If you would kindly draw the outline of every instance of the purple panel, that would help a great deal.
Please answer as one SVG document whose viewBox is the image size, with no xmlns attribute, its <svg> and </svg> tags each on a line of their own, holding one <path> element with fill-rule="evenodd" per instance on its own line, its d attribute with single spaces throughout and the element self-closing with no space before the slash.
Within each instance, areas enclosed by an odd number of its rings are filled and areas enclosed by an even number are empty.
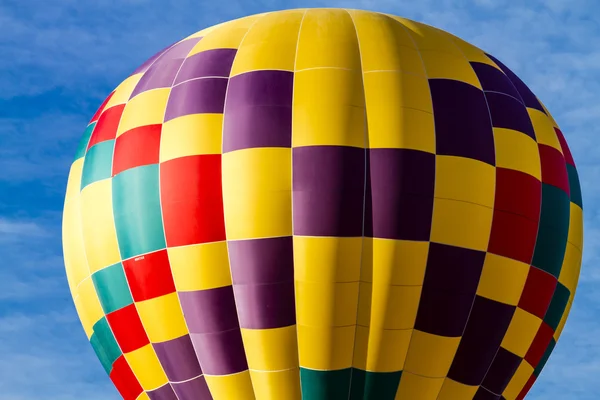
<svg viewBox="0 0 600 400">
<path fill-rule="evenodd" d="M 362 236 L 363 222 L 363 203 L 365 187 L 365 150 L 360 148 L 341 146 L 308 146 L 293 149 L 293 222 L 295 235 L 317 236 L 353 237 Z"/>
<path fill-rule="evenodd" d="M 175 84 L 191 79 L 203 77 L 229 77 L 232 64 L 237 51 L 236 49 L 214 49 L 201 52 L 188 57 L 184 62 L 176 79 Z"/>
<path fill-rule="evenodd" d="M 229 240 L 228 245 L 233 285 L 246 284 L 259 284 L 285 282 L 294 282 L 293 238 L 290 236 L 284 237 L 230 241 Z"/>
<path fill-rule="evenodd" d="M 536 109 L 545 113 L 540 103 L 534 94 L 520 78 L 515 74 L 507 67 L 497 59 L 489 54 L 486 54 L 490 59 L 496 63 L 509 78 L 519 93 L 525 104 L 527 108 L 528 107 Z"/>
<path fill-rule="evenodd" d="M 254 329 L 266 329 L 282 327 L 296 324 L 294 281 L 269 284 L 256 284 L 234 285 L 234 289 L 240 326 L 243 328 Z"/>
<path fill-rule="evenodd" d="M 189 335 L 186 335 L 176 339 L 160 343 L 154 343 L 153 346 L 169 380 L 177 382 L 181 381 L 188 380 L 201 374 L 202 372 L 198 361 Z"/>
<path fill-rule="evenodd" d="M 161 88 L 167 88 L 171 87 L 178 71 L 184 59 L 179 59 L 169 60 L 164 58 L 164 56 L 159 59 L 159 60 L 149 67 L 140 80 L 131 94 L 130 99 L 141 93 L 152 89 Z"/>
<path fill-rule="evenodd" d="M 516 307 L 482 297 L 476 295 L 466 327 L 450 369 L 448 373 L 448 377 L 458 382 L 469 385 L 476 386 L 481 384 L 487 371 L 491 365 L 495 355 L 499 348 L 510 323 Z"/>
<path fill-rule="evenodd" d="M 175 383 L 172 384 L 174 390 L 179 400 L 212 400 L 213 398 L 208 387 L 204 376 L 200 376 L 187 382 Z"/>
<path fill-rule="evenodd" d="M 415 325 L 415 329 L 442 336 L 457 337 L 462 335 L 474 300 L 485 257 L 485 252 L 435 243 L 430 243 L 429 253 L 421 297 Z"/>
<path fill-rule="evenodd" d="M 183 59 L 187 57 L 190 52 L 194 47 L 202 38 L 192 38 L 190 39 L 184 40 L 176 44 L 166 51 L 160 61 L 161 63 L 163 59 Z"/>
<path fill-rule="evenodd" d="M 180 116 L 201 113 L 222 113 L 227 87 L 227 79 L 221 78 L 206 78 L 204 79 L 192 80 L 173 87 L 167 104 L 165 116 L 165 122 Z"/>
<path fill-rule="evenodd" d="M 218 288 L 189 292 L 179 292 L 179 296 L 183 312 L 188 328 L 191 333 L 212 333 L 225 331 L 235 329 L 239 329 L 239 325 L 237 316 L 232 285 Z"/>
<path fill-rule="evenodd" d="M 225 108 L 223 138 L 223 151 L 228 152 L 240 149 L 259 147 L 291 147 L 291 127 L 293 79 L 293 73 L 286 71 L 254 71 L 235 76 L 230 79 Z"/>
<path fill-rule="evenodd" d="M 499 400 L 502 398 L 501 395 L 499 395 L 492 393 L 485 388 L 481 387 L 479 387 L 472 400 Z"/>
<path fill-rule="evenodd" d="M 240 372 L 248 369 L 241 333 L 240 329 L 235 329 L 216 333 L 190 334 L 196 353 L 197 357 L 200 362 L 203 372 L 208 375 L 226 375 Z"/>
<path fill-rule="evenodd" d="M 381 238 L 429 241 L 433 207 L 435 180 L 435 154 L 415 150 L 403 149 L 370 149 L 369 154 L 369 170 L 372 222 L 372 234 L 375 237 Z"/>
<path fill-rule="evenodd" d="M 530 118 L 524 105 L 513 97 L 504 94 L 487 92 L 485 94 L 492 119 L 492 123 L 494 127 L 512 129 L 522 132 L 536 140 L 534 129 Z"/>
<path fill-rule="evenodd" d="M 471 65 L 477 76 L 482 86 L 484 91 L 487 91 L 503 93 L 511 96 L 523 103 L 522 98 L 508 77 L 502 72 L 496 68 L 484 63 L 475 62 L 471 62 Z"/>
<path fill-rule="evenodd" d="M 500 347 L 497 352 L 491 366 L 487 372 L 483 381 L 482 385 L 492 393 L 503 393 L 508 384 L 519 366 L 521 362 L 522 358 L 501 347 Z"/>
<path fill-rule="evenodd" d="M 466 157 L 479 160 L 492 165 L 495 165 L 495 153 L 493 132 L 485 97 L 483 91 L 466 83 L 454 80 L 444 79 L 430 79 L 429 82 L 433 104 L 436 135 L 436 151 L 438 155 L 448 155 Z"/>
<path fill-rule="evenodd" d="M 155 390 L 147 392 L 148 396 L 151 400 L 179 400 L 170 384 L 166 384 Z"/>
<path fill-rule="evenodd" d="M 172 44 L 164 48 L 152 56 L 136 69 L 134 71 L 132 74 L 133 75 L 143 72 L 145 72 L 149 67 L 151 65 L 170 48 L 176 43 L 172 43 Z"/>
</svg>

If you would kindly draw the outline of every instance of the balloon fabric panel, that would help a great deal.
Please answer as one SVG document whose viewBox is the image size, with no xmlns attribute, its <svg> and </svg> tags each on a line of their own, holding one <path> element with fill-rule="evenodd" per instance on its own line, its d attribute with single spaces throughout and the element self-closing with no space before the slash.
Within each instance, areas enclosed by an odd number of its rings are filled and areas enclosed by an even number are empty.
<svg viewBox="0 0 600 400">
<path fill-rule="evenodd" d="M 543 104 L 509 68 L 491 55 L 446 32 L 407 19 L 365 11 L 334 9 L 301 9 L 255 15 L 210 27 L 162 50 L 137 69 L 108 96 L 85 130 L 69 174 L 63 220 L 64 256 L 69 286 L 83 328 L 105 370 L 124 400 L 258 399 L 297 400 L 421 399 L 426 400 L 523 399 L 539 375 L 562 332 L 575 295 L 583 246 L 583 203 L 577 169 L 562 132 Z"/>
</svg>

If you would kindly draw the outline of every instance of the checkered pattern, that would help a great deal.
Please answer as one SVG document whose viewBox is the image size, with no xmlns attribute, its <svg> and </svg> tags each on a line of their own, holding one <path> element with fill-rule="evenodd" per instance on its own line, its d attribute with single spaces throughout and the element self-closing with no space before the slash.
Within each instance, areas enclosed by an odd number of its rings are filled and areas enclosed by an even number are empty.
<svg viewBox="0 0 600 400">
<path fill-rule="evenodd" d="M 70 171 L 64 214 L 65 261 L 70 288 L 85 331 L 105 370 L 125 400 L 258 399 L 297 400 L 419 399 L 423 400 L 522 399 L 535 381 L 560 336 L 575 294 L 582 254 L 582 200 L 577 171 L 563 134 L 541 102 L 511 70 L 492 56 L 448 33 L 403 18 L 356 10 L 312 9 L 275 12 L 235 20 L 194 34 L 153 56 L 112 92 L 89 123 Z"/>
</svg>

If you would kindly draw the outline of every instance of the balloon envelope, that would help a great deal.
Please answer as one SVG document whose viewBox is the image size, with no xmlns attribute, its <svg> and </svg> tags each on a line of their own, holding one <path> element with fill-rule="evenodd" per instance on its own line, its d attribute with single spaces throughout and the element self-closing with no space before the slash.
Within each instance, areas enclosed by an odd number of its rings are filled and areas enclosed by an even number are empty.
<svg viewBox="0 0 600 400">
<path fill-rule="evenodd" d="M 563 134 L 544 105 L 507 66 L 482 50 L 446 32 L 407 19 L 370 12 L 338 9 L 312 9 L 273 12 L 230 21 L 202 31 L 164 49 L 137 69 L 110 94 L 86 128 L 71 168 L 64 210 L 64 256 L 70 288 L 83 328 L 104 368 L 124 399 L 257 400 L 411 400 L 522 399 L 535 381 L 559 338 L 575 294 L 582 254 L 582 199 L 576 168 Z"/>
</svg>

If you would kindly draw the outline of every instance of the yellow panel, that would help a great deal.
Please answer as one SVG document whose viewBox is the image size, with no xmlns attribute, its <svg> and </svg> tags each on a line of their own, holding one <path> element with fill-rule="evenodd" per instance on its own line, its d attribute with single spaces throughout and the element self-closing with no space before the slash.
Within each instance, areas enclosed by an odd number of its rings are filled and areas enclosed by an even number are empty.
<svg viewBox="0 0 600 400">
<path fill-rule="evenodd" d="M 435 136 L 434 119 L 433 114 L 419 110 L 407 108 L 392 109 L 391 105 L 385 106 L 383 105 L 379 108 L 369 106 L 368 113 L 368 144 L 369 148 L 402 148 L 425 151 L 431 153 L 435 153 Z"/>
<path fill-rule="evenodd" d="M 493 300 L 507 304 L 516 306 L 520 299 L 529 271 L 529 265 L 509 258 L 497 255 L 491 253 L 487 253 L 477 290 L 477 295 Z"/>
<path fill-rule="evenodd" d="M 219 24 L 211 26 L 186 37 L 184 40 L 195 38 L 200 38 L 205 36 L 209 33 L 215 30 L 216 28 L 221 26 L 227 23 L 228 22 L 224 22 Z"/>
<path fill-rule="evenodd" d="M 203 51 L 215 49 L 230 48 L 237 49 L 248 30 L 256 21 L 266 14 L 258 14 L 227 22 L 222 24 L 211 31 L 198 42 L 188 55 L 188 57 Z"/>
<path fill-rule="evenodd" d="M 440 199 L 436 198 L 434 201 L 434 205 L 431 235 L 431 241 L 461 247 L 482 251 L 486 251 L 488 244 L 491 229 L 493 210 L 487 207 L 455 200 Z"/>
<path fill-rule="evenodd" d="M 568 242 L 572 244 L 579 249 L 583 249 L 583 212 L 581 208 L 577 205 L 573 203 L 570 203 L 570 219 L 568 235 Z"/>
<path fill-rule="evenodd" d="M 93 333 L 93 324 L 89 322 L 82 304 L 80 295 L 74 295 L 73 299 L 76 311 L 81 324 L 85 332 L 87 338 L 89 341 Z"/>
<path fill-rule="evenodd" d="M 357 310 L 359 290 L 359 282 L 336 283 L 295 281 L 296 295 L 296 304 L 297 322 L 302 325 L 320 327 L 348 326 L 356 323 Z"/>
<path fill-rule="evenodd" d="M 532 138 L 518 131 L 501 128 L 493 128 L 495 145 L 496 159 L 496 166 L 498 167 L 521 171 L 541 180 L 541 165 L 538 145 Z"/>
<path fill-rule="evenodd" d="M 461 337 L 447 337 L 431 334 L 414 329 L 411 339 L 410 345 L 406 359 L 405 370 L 421 376 L 432 377 L 446 377 L 457 350 Z"/>
<path fill-rule="evenodd" d="M 527 361 L 523 360 L 517 369 L 515 373 L 502 394 L 506 400 L 515 400 L 535 370 L 533 368 Z"/>
<path fill-rule="evenodd" d="M 248 400 L 255 400 L 255 396 L 249 372 L 247 370 L 242 372 L 230 375 L 222 375 L 218 376 L 204 375 L 209 389 L 214 399 L 225 399 Z"/>
<path fill-rule="evenodd" d="M 572 295 L 576 289 L 580 274 L 582 256 L 582 252 L 571 243 L 567 243 L 566 250 L 559 278 L 559 282 L 566 286 L 571 291 Z"/>
<path fill-rule="evenodd" d="M 164 119 L 167 102 L 171 89 L 165 88 L 163 89 L 154 89 L 138 94 L 127 103 L 125 107 L 118 127 L 116 136 L 118 137 L 125 132 L 131 129 L 138 127 L 155 124 L 162 124 Z"/>
<path fill-rule="evenodd" d="M 422 286 L 424 278 L 429 248 L 429 242 L 374 238 L 370 240 L 365 240 L 363 249 L 363 267 L 361 271 L 361 281 L 368 282 L 373 282 L 373 279 L 385 281 L 391 285 L 403 285 Z M 369 263 L 364 263 L 369 257 L 373 261 Z"/>
<path fill-rule="evenodd" d="M 352 20 L 347 11 L 340 9 L 308 9 L 302 23 L 298 45 L 296 64 L 296 71 L 309 68 L 326 67 L 337 67 L 357 71 L 361 71 L 361 63 L 356 31 Z"/>
<path fill-rule="evenodd" d="M 170 340 L 175 339 L 187 334 L 188 332 L 178 299 L 177 292 L 136 303 L 140 318 L 149 338 L 152 343 L 164 342 Z"/>
<path fill-rule="evenodd" d="M 425 77 L 423 65 L 419 54 L 405 28 L 395 20 L 381 14 L 356 10 L 348 10 L 353 18 L 358 36 L 362 61 L 362 68 L 365 73 L 372 71 L 404 71 Z"/>
<path fill-rule="evenodd" d="M 480 82 L 475 72 L 463 55 L 456 55 L 445 52 L 430 50 L 420 50 L 428 79 L 435 79 L 439 78 L 456 80 L 469 84 L 482 90 Z"/>
<path fill-rule="evenodd" d="M 507 331 L 501 344 L 503 348 L 521 357 L 524 357 L 532 343 L 536 335 L 541 324 L 542 320 L 532 314 L 525 311 L 520 308 L 516 308 Z"/>
<path fill-rule="evenodd" d="M 222 150 L 222 136 L 223 114 L 192 114 L 173 119 L 163 124 L 162 129 L 160 147 L 160 163 L 175 158 L 187 156 L 205 154 L 221 154 Z"/>
<path fill-rule="evenodd" d="M 138 73 L 127 78 L 115 89 L 114 93 L 105 106 L 104 110 L 105 110 L 116 105 L 123 104 L 127 103 L 133 91 L 139 82 L 144 73 Z"/>
<path fill-rule="evenodd" d="M 471 386 L 463 384 L 448 378 L 446 378 L 443 384 L 437 400 L 455 400 L 459 399 L 464 400 L 472 400 L 475 394 L 480 386 Z"/>
<path fill-rule="evenodd" d="M 572 292 L 570 299 L 567 304 L 558 326 L 553 336 L 555 341 L 558 341 L 561 335 L 572 306 L 573 294 Z"/>
<path fill-rule="evenodd" d="M 292 235 L 292 213 L 291 152 L 291 148 L 254 148 L 240 150 L 222 155 L 222 175 L 225 221 L 228 240 L 285 236 Z"/>
<path fill-rule="evenodd" d="M 147 393 L 146 392 L 142 392 L 136 399 L 137 400 L 150 400 L 150 399 Z"/>
<path fill-rule="evenodd" d="M 82 171 L 84 162 L 84 158 L 82 157 L 73 162 L 70 169 L 67 184 L 66 194 L 65 199 L 65 203 L 75 198 L 79 197 L 81 185 Z"/>
<path fill-rule="evenodd" d="M 263 400 L 302 400 L 300 384 L 299 368 L 293 369 L 273 372 L 257 371 L 251 370 L 250 373 L 255 394 L 258 399 Z M 232 397 L 227 397 L 227 399 L 235 399 Z"/>
<path fill-rule="evenodd" d="M 74 199 L 65 203 L 63 214 L 62 229 L 63 252 L 64 262 L 69 285 L 72 295 L 74 295 L 75 288 L 87 277 L 90 276 L 89 269 L 85 253 L 81 228 L 80 207 L 79 199 Z"/>
<path fill-rule="evenodd" d="M 435 191 L 435 198 L 459 200 L 493 208 L 494 204 L 496 180 L 496 174 L 495 167 L 483 162 L 469 158 L 450 156 L 445 156 L 437 155 L 436 160 Z"/>
<path fill-rule="evenodd" d="M 232 285 L 227 246 L 226 241 L 167 248 L 170 264 L 176 287 L 178 291 L 192 291 L 210 289 Z"/>
<path fill-rule="evenodd" d="M 289 10 L 266 15 L 255 23 L 247 33 L 240 46 L 232 66 L 231 76 L 250 71 L 259 70 L 282 70 L 293 71 L 300 26 L 306 10 Z"/>
<path fill-rule="evenodd" d="M 86 317 L 81 319 L 84 326 L 84 329 L 91 332 L 94 324 L 104 317 L 104 313 L 96 293 L 95 287 L 91 278 L 86 278 L 79 286 L 77 290 L 80 297 L 78 297 L 81 307 L 81 311 Z"/>
<path fill-rule="evenodd" d="M 139 349 L 124 355 L 133 372 L 144 390 L 152 390 L 164 385 L 169 381 L 151 344 L 149 344 Z"/>
<path fill-rule="evenodd" d="M 501 71 L 501 69 L 490 58 L 485 55 L 484 51 L 473 45 L 465 41 L 460 38 L 453 35 L 449 34 L 450 38 L 459 49 L 465 56 L 469 62 L 474 62 L 483 63 L 492 66 Z"/>
<path fill-rule="evenodd" d="M 105 179 L 94 183 L 85 187 L 81 193 L 81 206 L 82 228 L 83 238 L 89 267 L 92 274 L 97 271 L 103 268 L 114 264 L 120 261 L 120 256 L 113 215 L 111 179 Z"/>
<path fill-rule="evenodd" d="M 361 282 L 359 300 L 359 311 L 358 320 L 360 325 L 368 326 L 379 329 L 409 329 L 414 327 L 416 317 L 421 294 L 422 286 L 394 286 L 388 285 L 389 281 L 379 280 L 376 279 L 373 288 L 371 283 L 365 283 Z"/>
<path fill-rule="evenodd" d="M 364 93 L 362 81 L 362 74 L 358 71 L 352 71 L 337 69 L 312 69 L 295 73 L 293 100 L 292 147 L 315 145 L 342 145 L 360 147 L 364 147 L 365 143 L 366 119 Z"/>
<path fill-rule="evenodd" d="M 293 236 L 294 252 L 294 272 L 296 280 L 328 283 L 341 282 L 358 282 L 360 278 L 361 264 L 362 237 L 319 237 Z"/>
<path fill-rule="evenodd" d="M 298 325 L 298 345 L 300 366 L 306 368 L 320 370 L 334 370 L 343 369 L 351 367 L 355 335 L 355 326 L 336 327 L 332 328 L 326 327 L 311 327 L 302 325 Z"/>
<path fill-rule="evenodd" d="M 395 400 L 413 399 L 417 400 L 436 400 L 444 382 L 444 378 L 432 378 L 416 375 L 409 372 L 403 372 L 401 378 Z"/>
<path fill-rule="evenodd" d="M 391 17 L 402 23 L 406 28 L 413 39 L 417 47 L 420 51 L 425 50 L 432 50 L 444 52 L 456 55 L 457 56 L 463 56 L 458 47 L 454 45 L 449 34 L 443 31 L 428 25 L 400 17 L 393 16 Z"/>
<path fill-rule="evenodd" d="M 529 116 L 533 125 L 538 144 L 544 144 L 553 147 L 562 153 L 562 149 L 553 125 L 551 120 L 543 112 L 536 109 L 528 108 L 527 109 Z"/>
<path fill-rule="evenodd" d="M 250 370 L 273 371 L 289 369 L 298 367 L 297 337 L 295 324 L 284 328 L 264 329 L 241 329 L 242 337 Z"/>
<path fill-rule="evenodd" d="M 397 113 L 398 108 L 406 107 L 431 113 L 433 113 L 433 108 L 429 86 L 427 78 L 413 75 L 402 72 L 388 71 L 378 71 L 371 73 L 365 74 L 364 79 L 366 102 L 369 111 L 368 115 L 369 123 L 372 117 L 371 110 L 377 113 L 374 115 L 382 115 Z M 379 110 L 384 107 L 388 110 Z M 373 135 L 372 131 L 369 135 Z"/>
<path fill-rule="evenodd" d="M 392 372 L 402 370 L 404 366 L 412 332 L 412 329 L 400 330 L 387 330 L 370 328 L 361 326 L 357 326 L 356 335 L 356 343 L 354 351 L 353 367 L 374 372 Z"/>
</svg>

